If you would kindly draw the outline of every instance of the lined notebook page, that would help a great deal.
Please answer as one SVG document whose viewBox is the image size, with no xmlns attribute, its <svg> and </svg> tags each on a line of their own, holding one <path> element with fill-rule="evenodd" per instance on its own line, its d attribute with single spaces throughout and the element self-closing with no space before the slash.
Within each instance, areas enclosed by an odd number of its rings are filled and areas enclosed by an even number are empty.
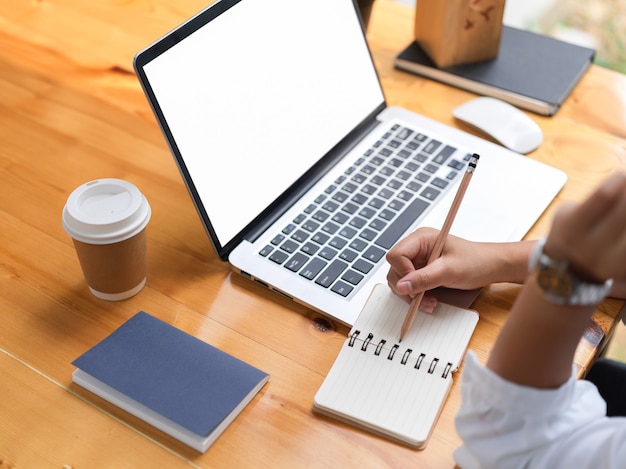
<svg viewBox="0 0 626 469">
<path fill-rule="evenodd" d="M 315 409 L 417 447 L 423 447 L 430 433 L 452 384 L 452 376 L 464 354 L 478 319 L 476 312 L 440 303 L 432 314 L 418 312 L 412 327 L 402 342 L 398 342 L 401 327 L 409 305 L 393 293 L 386 285 L 377 285 L 352 329 L 328 375 L 315 397 Z"/>
</svg>

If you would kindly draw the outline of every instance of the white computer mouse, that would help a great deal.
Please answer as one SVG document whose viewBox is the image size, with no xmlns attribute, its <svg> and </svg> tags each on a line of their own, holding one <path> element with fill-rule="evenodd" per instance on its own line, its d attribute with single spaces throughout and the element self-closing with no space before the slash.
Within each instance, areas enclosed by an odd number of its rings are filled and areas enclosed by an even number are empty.
<svg viewBox="0 0 626 469">
<path fill-rule="evenodd" d="M 498 99 L 487 97 L 480 97 L 471 100 L 455 108 L 453 112 L 454 117 L 487 134 L 507 148 L 523 154 L 529 153 L 538 147 L 543 142 L 543 133 L 540 127 L 527 115 L 516 107 Z"/>
</svg>

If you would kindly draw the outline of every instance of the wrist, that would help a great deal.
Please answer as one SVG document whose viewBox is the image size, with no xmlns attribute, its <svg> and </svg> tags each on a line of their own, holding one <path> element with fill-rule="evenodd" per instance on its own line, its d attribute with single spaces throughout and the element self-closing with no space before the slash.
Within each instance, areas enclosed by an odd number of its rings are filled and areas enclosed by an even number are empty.
<svg viewBox="0 0 626 469">
<path fill-rule="evenodd" d="M 496 260 L 492 269 L 490 283 L 507 282 L 521 284 L 525 282 L 528 275 L 528 260 L 535 244 L 534 240 L 501 244 L 494 244 L 494 257 Z"/>
<path fill-rule="evenodd" d="M 613 280 L 609 279 L 603 282 L 592 280 L 590 276 L 581 274 L 570 266 L 567 260 L 560 257 L 556 259 L 548 255 L 545 251 L 546 238 L 544 237 L 537 242 L 530 256 L 528 268 L 531 280 L 539 287 L 547 301 L 555 304 L 568 305 L 594 305 L 602 301 L 612 287 Z"/>
</svg>

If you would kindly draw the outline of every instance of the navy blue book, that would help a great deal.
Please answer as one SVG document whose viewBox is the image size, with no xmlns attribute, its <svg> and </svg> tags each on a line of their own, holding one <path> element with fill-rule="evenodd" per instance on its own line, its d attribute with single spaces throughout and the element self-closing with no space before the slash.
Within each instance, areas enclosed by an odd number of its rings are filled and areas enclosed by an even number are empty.
<svg viewBox="0 0 626 469">
<path fill-rule="evenodd" d="M 74 382 L 197 450 L 204 453 L 260 390 L 269 378 L 268 374 L 150 315 L 144 312 L 139 312 L 102 341 L 72 362 L 77 368 L 72 375 Z"/>
<path fill-rule="evenodd" d="M 519 107 L 544 115 L 550 116 L 556 113 L 559 108 L 593 62 L 595 50 L 572 44 L 543 35 L 510 27 L 504 25 L 498 54 L 495 59 L 481 62 L 438 68 L 416 41 L 412 43 L 395 58 L 396 68 L 430 78 L 478 94 L 501 99 Z"/>
</svg>

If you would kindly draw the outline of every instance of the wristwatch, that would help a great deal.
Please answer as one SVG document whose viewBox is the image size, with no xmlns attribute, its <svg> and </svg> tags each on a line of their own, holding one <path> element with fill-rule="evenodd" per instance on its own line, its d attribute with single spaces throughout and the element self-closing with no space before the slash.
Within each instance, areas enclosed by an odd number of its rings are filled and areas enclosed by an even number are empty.
<svg viewBox="0 0 626 469">
<path fill-rule="evenodd" d="M 529 271 L 532 278 L 543 293 L 546 300 L 552 303 L 566 305 L 592 305 L 600 302 L 608 294 L 614 281 L 609 279 L 602 283 L 592 283 L 582 279 L 569 269 L 568 261 L 557 261 L 552 259 L 543 252 L 546 238 L 542 237 L 538 241 L 529 259 Z"/>
</svg>

